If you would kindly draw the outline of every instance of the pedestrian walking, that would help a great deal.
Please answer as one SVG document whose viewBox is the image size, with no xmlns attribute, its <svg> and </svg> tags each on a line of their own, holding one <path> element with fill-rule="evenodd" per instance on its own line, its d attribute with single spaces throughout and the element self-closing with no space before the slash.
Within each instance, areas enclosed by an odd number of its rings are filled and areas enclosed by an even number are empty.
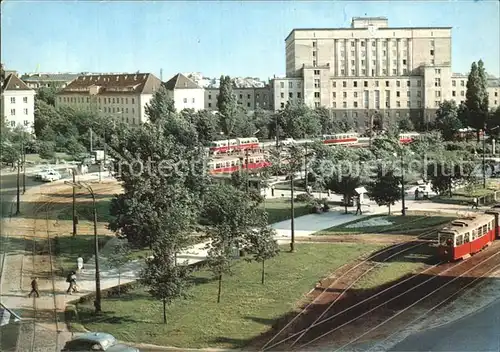
<svg viewBox="0 0 500 352">
<path fill-rule="evenodd" d="M 73 292 L 77 292 L 76 283 L 76 274 L 73 270 L 68 276 L 66 280 L 69 284 L 69 286 L 67 290 L 67 293 L 72 294 Z"/>
<path fill-rule="evenodd" d="M 82 272 L 82 271 L 84 267 L 84 261 L 81 255 L 79 255 L 77 259 L 77 266 L 78 272 Z"/>
<path fill-rule="evenodd" d="M 272 197 L 274 197 L 275 187 L 273 186 L 275 185 L 271 186 L 271 193 Z"/>
<path fill-rule="evenodd" d="M 418 200 L 419 195 L 419 191 L 418 187 L 415 191 L 415 200 Z"/>
<path fill-rule="evenodd" d="M 472 209 L 478 209 L 478 199 L 476 196 L 473 200 Z"/>
<path fill-rule="evenodd" d="M 37 299 L 39 297 L 40 297 L 38 289 L 38 284 L 37 277 L 34 277 L 32 281 L 31 282 L 31 286 L 32 288 L 28 296 L 29 297 L 31 297 L 32 294 L 36 294 Z"/>
<path fill-rule="evenodd" d="M 355 200 L 357 201 L 357 205 L 356 214 L 354 215 L 358 215 L 358 211 L 360 216 L 361 214 L 362 216 L 362 212 L 360 199 L 359 197 Z"/>
</svg>

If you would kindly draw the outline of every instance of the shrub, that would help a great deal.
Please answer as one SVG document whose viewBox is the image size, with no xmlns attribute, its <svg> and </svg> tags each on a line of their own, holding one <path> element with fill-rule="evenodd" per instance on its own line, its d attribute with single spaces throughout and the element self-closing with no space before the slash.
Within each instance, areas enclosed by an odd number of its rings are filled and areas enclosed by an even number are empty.
<svg viewBox="0 0 500 352">
<path fill-rule="evenodd" d="M 311 195 L 307 193 L 303 193 L 298 195 L 297 196 L 294 200 L 297 202 L 309 202 L 315 198 Z"/>
</svg>

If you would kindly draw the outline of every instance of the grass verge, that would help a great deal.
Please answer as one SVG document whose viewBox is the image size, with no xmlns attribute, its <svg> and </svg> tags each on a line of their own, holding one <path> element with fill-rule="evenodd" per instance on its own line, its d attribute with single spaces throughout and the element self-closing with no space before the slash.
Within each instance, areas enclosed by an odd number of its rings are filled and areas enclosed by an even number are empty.
<svg viewBox="0 0 500 352">
<path fill-rule="evenodd" d="M 290 198 L 275 198 L 273 199 L 269 199 L 262 203 L 261 207 L 266 209 L 268 214 L 268 218 L 269 224 L 271 224 L 291 219 L 290 212 L 291 202 Z M 294 213 L 295 217 L 311 214 L 311 207 L 306 203 L 294 202 Z"/>
<path fill-rule="evenodd" d="M 331 235 L 350 234 L 373 233 L 382 233 L 393 232 L 403 233 L 417 229 L 424 229 L 446 223 L 454 219 L 453 217 L 443 216 L 433 216 L 429 217 L 425 216 L 414 216 L 410 215 L 404 216 L 396 216 L 375 215 L 369 216 L 347 223 L 324 230 L 315 235 Z M 392 223 L 392 225 L 371 225 L 367 224 L 366 226 L 358 225 L 361 227 L 348 227 L 351 225 L 358 223 L 367 222 L 376 219 L 380 219 Z"/>
<path fill-rule="evenodd" d="M 168 324 L 162 324 L 162 303 L 152 299 L 143 288 L 136 288 L 119 298 L 108 298 L 103 301 L 103 315 L 97 318 L 92 314 L 93 308 L 91 302 L 78 304 L 78 315 L 82 324 L 88 329 L 94 331 L 105 331 L 112 334 L 121 340 L 187 348 L 217 347 L 222 348 L 238 348 L 243 346 L 250 340 L 266 330 L 279 318 L 296 307 L 297 302 L 312 288 L 317 281 L 347 262 L 351 261 L 363 253 L 375 251 L 381 246 L 352 244 L 300 244 L 296 253 L 283 252 L 277 257 L 269 261 L 266 266 L 266 285 L 260 285 L 260 264 L 238 261 L 234 266 L 234 275 L 223 277 L 222 300 L 220 304 L 216 303 L 218 284 L 210 272 L 204 270 L 194 274 L 194 285 L 189 291 L 188 300 L 176 300 L 168 307 L 167 314 Z"/>
</svg>

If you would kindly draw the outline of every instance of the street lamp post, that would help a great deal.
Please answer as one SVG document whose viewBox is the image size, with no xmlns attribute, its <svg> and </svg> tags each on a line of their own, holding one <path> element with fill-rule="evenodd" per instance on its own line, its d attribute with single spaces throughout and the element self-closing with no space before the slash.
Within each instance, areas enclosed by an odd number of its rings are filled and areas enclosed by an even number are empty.
<svg viewBox="0 0 500 352">
<path fill-rule="evenodd" d="M 97 229 L 97 211 L 96 207 L 95 194 L 91 186 L 80 182 L 75 182 L 65 181 L 65 183 L 74 187 L 86 189 L 90 194 L 92 198 L 93 209 L 94 233 L 94 244 L 95 266 L 95 271 L 96 293 L 96 298 L 94 302 L 95 312 L 100 314 L 101 310 L 101 298 L 100 281 L 99 258 L 99 249 Z"/>
<path fill-rule="evenodd" d="M 24 133 L 23 131 L 22 148 L 22 156 L 23 174 L 23 195 L 25 194 L 26 190 L 26 146 L 24 143 Z"/>
<path fill-rule="evenodd" d="M 401 188 L 402 206 L 402 216 L 406 216 L 405 197 L 405 191 L 404 186 L 405 188 L 404 171 L 404 157 L 402 151 L 401 154 Z"/>
<path fill-rule="evenodd" d="M 17 163 L 17 200 L 16 215 L 19 215 L 20 213 L 20 158 L 18 158 Z"/>
<path fill-rule="evenodd" d="M 290 176 L 291 188 L 291 237 L 290 248 L 290 252 L 294 252 L 295 250 L 294 246 L 295 244 L 294 220 L 294 174 L 292 169 L 291 178 Z"/>
</svg>

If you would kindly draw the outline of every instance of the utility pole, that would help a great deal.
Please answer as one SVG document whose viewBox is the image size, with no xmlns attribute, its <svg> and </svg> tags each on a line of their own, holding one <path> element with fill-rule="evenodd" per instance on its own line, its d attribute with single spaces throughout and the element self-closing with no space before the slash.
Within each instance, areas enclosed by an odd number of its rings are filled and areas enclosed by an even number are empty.
<svg viewBox="0 0 500 352">
<path fill-rule="evenodd" d="M 275 121 L 275 130 L 276 144 L 276 148 L 279 148 L 279 129 L 278 118 L 278 114 L 274 115 L 276 116 Z"/>
<path fill-rule="evenodd" d="M 24 132 L 23 134 L 23 138 L 21 142 L 22 148 L 22 156 L 23 174 L 23 195 L 25 194 L 26 190 L 26 154 L 25 149 L 26 151 L 26 147 L 24 144 Z"/>
<path fill-rule="evenodd" d="M 97 212 L 95 199 L 95 195 L 91 187 L 89 185 L 88 189 L 92 197 L 93 204 L 94 218 L 94 229 L 95 249 L 94 247 L 95 253 L 95 269 L 96 291 L 96 299 L 94 303 L 96 313 L 101 313 L 101 299 L 100 282 L 99 259 L 98 254 L 99 256 L 99 247 L 97 229 Z"/>
<path fill-rule="evenodd" d="M 246 156 L 246 192 L 248 195 L 249 189 L 249 151 L 247 148 L 245 152 Z"/>
<path fill-rule="evenodd" d="M 305 189 L 308 194 L 308 173 L 307 156 L 307 143 L 305 143 L 305 151 L 304 158 L 305 180 Z"/>
<path fill-rule="evenodd" d="M 20 213 L 20 160 L 18 157 L 17 164 L 17 204 L 16 215 L 19 215 Z"/>
<path fill-rule="evenodd" d="M 93 151 L 93 133 L 91 128 L 89 126 L 90 140 L 90 153 L 94 152 Z"/>
<path fill-rule="evenodd" d="M 402 215 L 404 216 L 406 215 L 405 198 L 405 193 L 404 186 L 405 188 L 404 173 L 404 160 L 403 153 L 401 150 L 401 188 L 402 206 Z"/>
<path fill-rule="evenodd" d="M 76 186 L 75 188 L 76 180 L 76 174 L 75 169 L 72 169 L 73 186 L 72 193 L 72 208 L 73 228 L 73 236 L 76 236 L 77 234 L 77 227 L 76 208 Z"/>
<path fill-rule="evenodd" d="M 483 129 L 483 134 L 482 139 L 483 137 L 482 150 L 482 157 L 483 181 L 483 188 L 486 188 L 486 171 L 485 158 L 485 154 L 486 150 L 485 147 L 485 143 L 486 137 L 485 139 L 486 124 L 484 124 Z"/>
<path fill-rule="evenodd" d="M 295 250 L 294 246 L 295 244 L 294 222 L 294 173 L 293 175 L 294 170 L 292 170 L 291 177 L 290 176 L 291 188 L 291 237 L 290 248 L 290 252 L 294 252 Z"/>
</svg>

